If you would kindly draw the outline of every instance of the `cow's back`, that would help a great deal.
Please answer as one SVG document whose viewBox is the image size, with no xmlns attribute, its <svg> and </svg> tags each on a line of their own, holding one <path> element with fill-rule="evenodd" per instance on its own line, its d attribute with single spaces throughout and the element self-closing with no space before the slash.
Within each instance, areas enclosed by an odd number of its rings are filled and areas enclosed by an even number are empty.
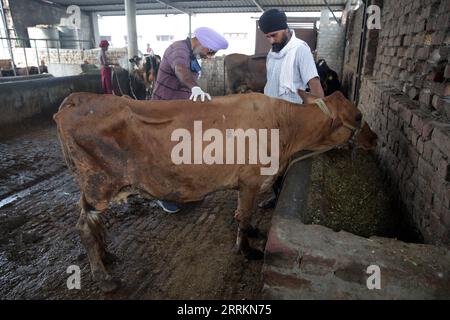
<svg viewBox="0 0 450 320">
<path fill-rule="evenodd" d="M 81 190 L 90 204 L 100 210 L 106 208 L 108 202 L 125 190 L 149 197 L 180 201 L 192 201 L 201 199 L 207 194 L 220 189 L 236 188 L 240 176 L 245 165 L 222 165 L 188 164 L 176 165 L 172 158 L 172 150 L 180 141 L 172 141 L 172 135 L 178 129 L 185 129 L 194 136 L 194 121 L 201 121 L 203 132 L 213 128 L 225 133 L 227 129 L 241 128 L 245 129 L 273 128 L 271 114 L 275 112 L 274 100 L 260 94 L 241 95 L 214 98 L 212 102 L 202 103 L 182 100 L 164 101 L 140 101 L 107 95 L 77 93 L 69 96 L 62 104 L 59 111 L 54 117 L 58 125 L 58 132 L 68 166 L 73 170 Z M 192 135 L 192 147 L 195 142 Z M 209 144 L 205 142 L 202 149 Z"/>
</svg>

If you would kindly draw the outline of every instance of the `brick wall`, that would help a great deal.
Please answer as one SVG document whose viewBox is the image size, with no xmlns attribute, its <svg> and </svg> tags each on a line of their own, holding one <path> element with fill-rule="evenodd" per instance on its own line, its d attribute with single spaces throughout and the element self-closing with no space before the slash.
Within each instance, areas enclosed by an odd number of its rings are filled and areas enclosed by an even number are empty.
<svg viewBox="0 0 450 320">
<path fill-rule="evenodd" d="M 450 245 L 450 85 L 449 66 L 448 62 L 450 39 L 450 0 L 431 0 L 426 1 L 401 0 L 397 1 L 385 1 L 381 16 L 381 26 L 372 76 L 366 75 L 360 93 L 360 108 L 371 127 L 380 136 L 376 152 L 381 166 L 386 172 L 393 192 L 398 192 L 400 200 L 412 223 L 421 233 L 427 243 Z"/>
<path fill-rule="evenodd" d="M 54 5 L 47 4 L 41 1 L 29 0 L 9 0 L 9 4 L 11 11 L 11 17 L 13 22 L 17 37 L 28 38 L 28 34 L 27 27 L 30 27 L 41 24 L 50 25 L 59 25 L 61 18 L 66 18 L 69 16 L 66 12 L 68 6 Z M 83 45 L 85 49 L 92 48 L 93 33 L 91 29 L 91 21 L 90 16 L 81 11 L 81 18 L 80 29 L 78 33 L 79 40 L 88 40 L 91 42 L 84 42 Z"/>
<path fill-rule="evenodd" d="M 356 83 L 358 62 L 360 48 L 361 30 L 363 18 L 363 5 L 356 11 L 352 11 L 349 15 L 346 27 L 346 39 L 344 63 L 343 69 L 342 86 L 343 92 L 350 100 L 354 101 L 355 99 L 354 95 Z M 379 30 L 375 29 L 367 30 L 365 41 L 365 45 L 362 62 L 362 75 L 372 75 L 376 57 L 379 34 Z M 381 0 L 373 0 L 369 3 L 382 7 L 383 1 Z"/>
<path fill-rule="evenodd" d="M 389 79 L 396 80 L 394 86 L 401 90 L 413 100 L 430 107 L 445 115 L 450 116 L 450 102 L 444 97 L 449 95 L 448 79 L 450 70 L 448 64 L 450 37 L 449 29 L 450 23 L 450 1 L 446 0 L 417 1 L 403 0 L 395 2 L 386 1 L 382 16 L 382 29 L 380 33 L 379 45 L 377 51 L 374 74 L 378 79 Z"/>
<path fill-rule="evenodd" d="M 344 55 L 345 37 L 345 28 L 336 24 L 330 24 L 328 25 L 321 25 L 319 30 L 317 44 L 317 59 L 325 59 L 329 67 L 335 71 L 336 71 L 340 79 L 342 76 L 342 71 Z"/>
<path fill-rule="evenodd" d="M 202 88 L 208 92 L 212 96 L 221 96 L 225 95 L 224 72 L 224 56 L 217 56 L 211 59 L 207 59 L 202 61 L 202 74 L 198 82 Z"/>
<path fill-rule="evenodd" d="M 42 59 L 47 65 L 51 63 L 72 64 L 82 64 L 86 61 L 91 64 L 99 64 L 97 57 L 101 48 L 87 50 L 73 49 L 59 49 L 59 50 L 51 48 L 47 49 L 43 48 L 25 48 L 25 52 L 23 48 L 13 48 L 14 60 L 17 67 L 25 67 L 25 53 L 26 51 L 26 58 L 29 66 L 37 66 Z M 122 66 L 126 67 L 127 55 L 127 48 L 111 48 L 107 51 L 107 55 L 110 59 L 112 63 L 121 63 Z"/>
</svg>

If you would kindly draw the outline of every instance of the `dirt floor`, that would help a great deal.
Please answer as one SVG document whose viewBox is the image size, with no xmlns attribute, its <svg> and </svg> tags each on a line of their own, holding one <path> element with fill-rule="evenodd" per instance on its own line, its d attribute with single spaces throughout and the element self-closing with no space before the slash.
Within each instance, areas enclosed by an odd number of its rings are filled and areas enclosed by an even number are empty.
<svg viewBox="0 0 450 320">
<path fill-rule="evenodd" d="M 7 137 L 3 136 L 0 142 L 1 157 L 0 168 L 0 297 L 6 299 L 221 299 L 258 299 L 262 288 L 261 275 L 262 261 L 249 261 L 232 252 L 237 229 L 233 217 L 237 201 L 235 191 L 217 192 L 199 203 L 191 204 L 177 214 L 166 214 L 152 202 L 133 197 L 126 205 L 115 205 L 108 210 L 105 219 L 108 229 L 109 248 L 119 259 L 111 266 L 111 274 L 120 279 L 124 285 L 114 294 L 103 294 L 96 287 L 91 278 L 89 266 L 77 233 L 74 228 L 79 214 L 78 206 L 79 192 L 73 178 L 65 167 L 56 137 L 55 126 L 44 124 L 32 126 L 22 133 Z M 78 265 L 81 270 L 81 290 L 68 290 L 66 284 L 68 276 L 67 269 L 70 265 Z M 254 215 L 254 223 L 263 233 L 267 233 L 273 210 L 258 210 Z M 253 241 L 253 245 L 264 250 L 265 238 L 261 237 Z"/>
<path fill-rule="evenodd" d="M 261 270 L 263 261 L 249 261 L 232 251 L 237 230 L 233 217 L 237 201 L 235 191 L 218 192 L 209 196 L 201 202 L 188 205 L 178 214 L 167 214 L 152 202 L 137 198 L 131 198 L 128 204 L 112 206 L 107 212 L 104 220 L 107 224 L 109 249 L 119 258 L 110 268 L 111 274 L 122 281 L 122 286 L 116 293 L 102 294 L 91 279 L 89 265 L 75 228 L 79 213 L 78 205 L 79 192 L 72 176 L 65 167 L 56 134 L 56 127 L 51 123 L 38 123 L 0 133 L 0 298 L 9 299 L 259 299 L 262 287 Z M 366 236 L 377 234 L 395 234 L 392 229 L 397 223 L 375 162 L 369 154 L 357 152 L 354 162 L 348 150 L 330 152 L 314 160 L 310 198 L 310 214 L 312 222 Z M 265 235 L 269 230 L 273 209 L 256 209 L 253 222 Z M 77 264 L 81 270 L 81 290 L 68 290 L 66 284 L 68 278 L 67 267 Z M 266 239 L 263 235 L 253 241 L 253 245 L 263 251 Z M 268 194 L 259 196 L 258 201 L 265 198 Z"/>
</svg>

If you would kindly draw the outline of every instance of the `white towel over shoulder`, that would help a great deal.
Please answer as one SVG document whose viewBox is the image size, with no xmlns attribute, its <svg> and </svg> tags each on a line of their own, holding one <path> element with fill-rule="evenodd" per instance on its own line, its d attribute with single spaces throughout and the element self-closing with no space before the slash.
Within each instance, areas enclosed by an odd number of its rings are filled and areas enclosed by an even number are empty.
<svg viewBox="0 0 450 320">
<path fill-rule="evenodd" d="M 270 58 L 277 59 L 283 59 L 282 63 L 281 68 L 279 83 L 279 94 L 280 96 L 284 94 L 288 91 L 295 93 L 297 89 L 294 84 L 294 65 L 297 52 L 298 48 L 303 45 L 309 48 L 308 44 L 304 41 L 300 39 L 296 38 L 295 34 L 293 31 L 291 38 L 284 48 L 279 52 L 273 52 L 271 49 L 268 55 Z"/>
</svg>

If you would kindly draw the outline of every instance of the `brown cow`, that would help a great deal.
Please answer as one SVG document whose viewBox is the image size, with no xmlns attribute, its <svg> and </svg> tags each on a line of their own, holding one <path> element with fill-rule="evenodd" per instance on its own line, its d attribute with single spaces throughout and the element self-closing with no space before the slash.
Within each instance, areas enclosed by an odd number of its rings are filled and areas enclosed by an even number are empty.
<svg viewBox="0 0 450 320">
<path fill-rule="evenodd" d="M 286 167 L 291 156 L 301 150 L 319 150 L 344 144 L 353 136 L 361 121 L 361 113 L 339 92 L 323 99 L 326 105 L 324 112 L 315 104 L 298 105 L 256 93 L 218 97 L 209 102 L 201 103 L 184 100 L 158 101 L 140 101 L 109 95 L 101 95 L 86 93 L 75 93 L 66 98 L 54 118 L 57 123 L 59 138 L 67 165 L 74 174 L 81 191 L 81 212 L 77 227 L 88 255 L 94 280 L 98 282 L 101 289 L 106 292 L 116 289 L 118 284 L 107 272 L 104 264 L 108 257 L 100 215 L 108 206 L 109 202 L 124 201 L 130 194 L 137 194 L 149 199 L 160 199 L 179 202 L 197 201 L 218 190 L 229 189 L 239 190 L 235 217 L 239 224 L 236 242 L 237 251 L 250 258 L 260 258 L 263 253 L 250 247 L 247 236 L 251 229 L 250 222 L 251 215 L 257 193 L 268 189 L 278 175 L 261 175 L 262 169 L 269 168 L 267 164 L 232 163 L 226 164 L 196 162 L 197 153 L 192 152 L 195 164 L 174 163 L 173 153 L 180 140 L 173 139 L 176 131 L 194 132 L 194 150 L 198 147 L 203 151 L 211 145 L 205 142 L 213 140 L 204 137 L 196 148 L 194 122 L 201 120 L 203 132 L 227 133 L 223 137 L 230 138 L 227 129 L 259 130 L 270 129 L 279 132 L 279 174 Z M 313 96 L 300 92 L 305 102 L 314 101 Z M 273 154 L 273 150 L 267 142 L 260 150 Z M 183 157 L 191 154 L 191 144 L 183 153 Z M 277 141 L 271 136 L 271 147 Z M 224 155 L 219 152 L 219 159 L 224 160 Z M 373 147 L 372 141 L 366 147 Z M 244 153 L 246 144 L 244 137 Z M 239 144 L 237 151 L 239 157 Z"/>
<path fill-rule="evenodd" d="M 230 54 L 225 57 L 224 62 L 224 67 L 226 75 L 226 86 L 227 84 L 226 94 L 253 92 L 259 92 L 263 93 L 266 82 L 266 55 L 254 55 L 250 56 L 242 54 Z"/>
</svg>

